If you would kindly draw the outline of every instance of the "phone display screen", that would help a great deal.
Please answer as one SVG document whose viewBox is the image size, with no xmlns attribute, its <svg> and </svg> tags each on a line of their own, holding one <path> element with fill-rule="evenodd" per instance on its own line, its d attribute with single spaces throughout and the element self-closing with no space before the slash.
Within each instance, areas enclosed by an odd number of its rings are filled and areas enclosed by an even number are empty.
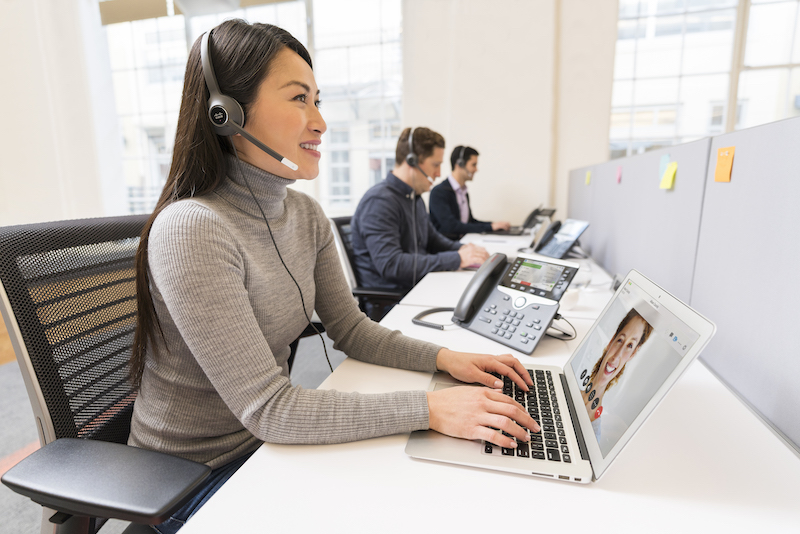
<svg viewBox="0 0 800 534">
<path fill-rule="evenodd" d="M 549 291 L 553 289 L 559 281 L 565 268 L 564 266 L 558 265 L 547 264 L 528 259 L 524 259 L 517 269 L 512 278 L 511 282 L 522 286 Z"/>
<path fill-rule="evenodd" d="M 501 285 L 518 291 L 552 300 L 558 301 L 566 290 L 578 269 L 574 267 L 530 258 L 518 257 L 513 262 L 501 281 Z"/>
</svg>

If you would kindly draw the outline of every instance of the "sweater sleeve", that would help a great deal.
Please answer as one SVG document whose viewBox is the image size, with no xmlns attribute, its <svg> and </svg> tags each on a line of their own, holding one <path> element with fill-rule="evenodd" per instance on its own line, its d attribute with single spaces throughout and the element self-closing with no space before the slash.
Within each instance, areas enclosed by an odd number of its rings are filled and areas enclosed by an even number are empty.
<svg viewBox="0 0 800 534">
<path fill-rule="evenodd" d="M 276 443 L 338 443 L 428 428 L 427 398 L 424 391 L 409 391 L 374 395 L 305 389 L 292 386 L 276 363 L 266 338 L 269 333 L 260 328 L 249 299 L 242 257 L 234 236 L 214 212 L 195 203 L 188 208 L 160 214 L 152 228 L 148 250 L 150 259 L 151 277 L 183 341 L 213 388 L 213 393 L 198 386 L 192 398 L 172 399 L 168 402 L 204 405 L 204 396 L 216 394 L 246 429 L 260 440 Z M 337 273 L 332 273 L 333 247 L 327 241 L 322 245 L 317 277 L 320 283 L 331 284 L 332 290 L 325 290 L 320 301 L 320 314 L 342 346 L 369 360 L 395 364 L 411 368 L 431 370 L 435 365 L 435 346 L 413 341 L 375 325 L 344 303 L 337 305 L 331 301 L 343 297 Z M 344 308 L 343 318 L 335 317 Z M 169 397 L 169 390 L 158 394 Z M 367 340 L 357 339 L 363 333 Z"/>
</svg>

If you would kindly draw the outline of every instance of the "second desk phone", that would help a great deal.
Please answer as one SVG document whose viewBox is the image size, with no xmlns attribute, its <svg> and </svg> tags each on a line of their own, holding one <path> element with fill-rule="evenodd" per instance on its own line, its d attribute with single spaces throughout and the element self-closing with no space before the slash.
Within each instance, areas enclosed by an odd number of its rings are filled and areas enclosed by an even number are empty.
<svg viewBox="0 0 800 534">
<path fill-rule="evenodd" d="M 532 255 L 522 254 L 510 263 L 504 254 L 493 254 L 475 274 L 462 295 L 454 311 L 453 323 L 526 354 L 531 354 L 556 316 L 560 300 L 579 268 L 578 264 L 557 260 L 541 260 Z"/>
</svg>

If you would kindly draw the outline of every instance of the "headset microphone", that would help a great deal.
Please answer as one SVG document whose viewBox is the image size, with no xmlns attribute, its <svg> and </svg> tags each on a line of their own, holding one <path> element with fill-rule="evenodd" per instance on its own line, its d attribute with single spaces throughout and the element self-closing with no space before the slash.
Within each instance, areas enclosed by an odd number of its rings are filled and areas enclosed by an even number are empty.
<svg viewBox="0 0 800 534">
<path fill-rule="evenodd" d="M 429 176 L 420 168 L 418 164 L 419 162 L 418 157 L 414 151 L 413 144 L 413 132 L 415 128 L 412 127 L 409 133 L 409 138 L 408 142 L 409 148 L 409 152 L 406 157 L 406 162 L 412 167 L 416 169 L 425 176 L 429 183 L 433 186 L 434 179 Z"/>
<path fill-rule="evenodd" d="M 299 166 L 270 148 L 243 129 L 244 121 L 244 114 L 243 109 L 237 100 L 220 92 L 215 75 L 209 51 L 209 43 L 210 31 L 203 34 L 201 45 L 201 61 L 205 80 L 209 90 L 208 111 L 208 116 L 216 131 L 219 135 L 230 136 L 238 133 L 257 147 L 289 168 L 296 171 Z"/>
</svg>

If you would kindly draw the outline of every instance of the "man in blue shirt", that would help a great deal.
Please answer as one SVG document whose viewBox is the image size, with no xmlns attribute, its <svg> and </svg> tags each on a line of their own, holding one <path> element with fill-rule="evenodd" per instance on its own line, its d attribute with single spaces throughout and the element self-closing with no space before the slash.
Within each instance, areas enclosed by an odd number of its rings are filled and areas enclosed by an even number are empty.
<svg viewBox="0 0 800 534">
<path fill-rule="evenodd" d="M 453 270 L 482 263 L 489 257 L 486 249 L 470 244 L 464 245 L 443 236 L 433 227 L 420 194 L 429 190 L 434 179 L 440 175 L 440 168 L 444 158 L 444 137 L 428 128 L 421 127 L 403 130 L 397 143 L 395 167 L 382 182 L 372 187 L 362 198 L 351 220 L 352 240 L 355 258 L 354 269 L 361 287 L 411 289 L 427 272 Z"/>
<path fill-rule="evenodd" d="M 467 182 L 471 181 L 478 169 L 478 152 L 470 146 L 457 146 L 453 151 L 450 158 L 451 162 L 452 174 L 445 180 L 432 189 L 429 200 L 431 221 L 436 229 L 450 239 L 459 239 L 468 233 L 482 233 L 500 230 L 509 230 L 510 224 L 504 221 L 492 222 L 486 222 L 478 220 L 473 217 L 469 203 L 469 197 L 467 189 Z"/>
</svg>

